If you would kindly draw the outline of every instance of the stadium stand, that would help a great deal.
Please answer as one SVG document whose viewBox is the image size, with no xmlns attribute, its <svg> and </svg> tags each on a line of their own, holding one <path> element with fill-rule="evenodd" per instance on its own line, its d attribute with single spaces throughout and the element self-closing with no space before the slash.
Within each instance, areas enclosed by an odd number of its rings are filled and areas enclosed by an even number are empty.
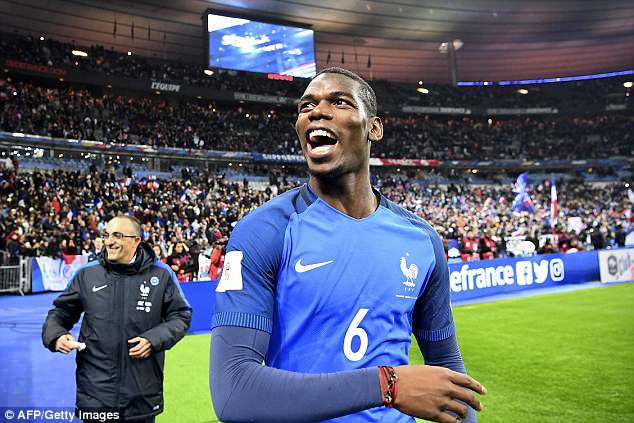
<svg viewBox="0 0 634 423">
<path fill-rule="evenodd" d="M 201 251 L 211 255 L 212 247 L 224 245 L 236 221 L 278 193 L 296 184 L 261 185 L 262 190 L 253 189 L 248 182 L 230 182 L 223 175 L 191 171 L 186 179 L 175 177 L 168 179 L 138 179 L 122 178 L 111 172 L 89 172 L 64 170 L 20 172 L 5 168 L 0 174 L 3 213 L 0 217 L 0 250 L 7 250 L 13 259 L 21 255 L 58 257 L 62 255 L 90 254 L 94 250 L 93 242 L 111 216 L 130 211 L 142 222 L 144 235 L 149 242 L 159 246 L 163 258 L 171 257 L 177 244 L 182 244 L 190 252 L 180 265 L 198 268 L 194 256 Z M 554 243 L 550 223 L 550 190 L 548 182 L 541 182 L 531 191 L 535 213 L 514 213 L 512 204 L 515 195 L 511 187 L 458 185 L 434 186 L 412 179 L 386 176 L 376 178 L 376 184 L 387 197 L 430 221 L 443 237 L 448 251 L 456 245 L 464 260 L 502 257 L 514 254 L 506 250 L 506 241 L 515 238 L 531 240 L 539 252 L 562 252 L 622 245 L 626 231 L 631 229 L 633 220 L 625 184 L 616 183 L 594 187 L 581 181 L 560 182 L 560 219 L 556 228 L 559 241 Z M 195 273 L 187 269 L 186 273 L 194 277 Z"/>
<path fill-rule="evenodd" d="M 219 96 L 189 96 L 144 89 L 132 92 L 98 82 L 71 82 L 55 77 L 6 70 L 0 81 L 0 130 L 10 133 L 46 136 L 74 143 L 85 140 L 97 142 L 88 152 L 74 153 L 48 147 L 36 157 L 34 149 L 45 146 L 34 142 L 19 150 L 3 146 L 0 185 L 2 213 L 0 217 L 0 250 L 6 263 L 20 256 L 58 256 L 94 253 L 94 242 L 109 217 L 130 211 L 142 221 L 146 239 L 156 245 L 162 260 L 178 268 L 180 280 L 195 279 L 199 252 L 210 257 L 223 247 L 236 221 L 267 200 L 306 179 L 301 166 L 244 163 L 231 167 L 228 159 L 197 167 L 188 162 L 187 151 L 243 152 L 298 156 L 302 154 L 293 126 L 295 115 L 293 100 L 308 80 L 279 81 L 244 72 L 217 70 L 205 74 L 202 66 L 128 55 L 98 46 L 88 47 L 14 34 L 4 34 L 0 40 L 0 58 L 53 69 L 143 81 L 157 81 L 211 89 Z M 416 92 L 417 85 L 382 81 L 371 81 L 383 106 L 385 138 L 373 148 L 373 157 L 444 162 L 503 163 L 485 173 L 466 167 L 397 168 L 399 164 L 377 171 L 373 181 L 386 196 L 431 222 L 443 237 L 450 260 L 490 259 L 519 253 L 506 247 L 514 240 L 529 240 L 539 253 L 575 251 L 623 245 L 626 234 L 632 231 L 633 220 L 628 192 L 634 146 L 634 124 L 628 92 L 623 96 L 623 77 L 600 80 L 531 86 L 529 95 L 522 95 L 512 86 L 466 87 L 426 84 L 427 96 Z M 558 167 L 532 171 L 530 193 L 534 206 L 534 213 L 513 211 L 513 183 L 519 170 L 503 161 L 569 160 Z M 99 150 L 111 145 L 144 147 L 157 151 L 166 148 L 184 149 L 182 160 L 162 158 L 162 164 L 137 150 L 120 160 Z M 550 181 L 554 171 L 558 177 L 560 217 L 554 229 L 550 222 Z M 267 101 L 245 101 L 234 95 L 240 92 L 262 94 Z M 625 158 L 590 169 L 584 160 Z M 87 57 L 73 56 L 72 49 L 86 50 Z M 579 161 L 581 168 L 566 167 Z"/>
<path fill-rule="evenodd" d="M 300 155 L 301 151 L 293 126 L 294 112 L 254 106 L 247 108 L 240 104 L 219 106 L 209 103 L 182 100 L 172 102 L 151 97 L 129 97 L 109 94 L 97 95 L 86 89 L 45 87 L 26 82 L 0 81 L 0 97 L 4 104 L 0 118 L 0 129 L 9 132 L 17 132 L 63 138 L 95 140 L 112 143 L 140 144 L 155 147 L 169 147 Z M 628 114 L 601 114 L 581 117 L 573 116 L 550 117 L 542 116 L 520 117 L 499 119 L 449 116 L 436 117 L 409 115 L 384 117 L 385 137 L 373 150 L 375 156 L 387 158 L 420 158 L 444 160 L 555 159 L 584 159 L 634 155 L 634 119 Z"/>
<path fill-rule="evenodd" d="M 0 42 L 0 57 L 51 67 L 63 67 L 90 73 L 112 75 L 141 80 L 154 80 L 222 90 L 262 94 L 294 98 L 307 84 L 307 79 L 297 78 L 291 81 L 270 80 L 258 74 L 220 69 L 205 73 L 205 67 L 173 61 L 129 55 L 99 46 L 83 47 L 50 39 L 40 40 L 29 35 L 3 33 Z M 404 105 L 458 107 L 539 107 L 574 108 L 577 113 L 604 107 L 609 104 L 629 104 L 631 98 L 623 96 L 623 81 L 630 80 L 626 77 L 545 85 L 530 88 L 530 95 L 519 94 L 515 86 L 457 87 L 439 84 L 424 84 L 430 90 L 424 96 L 415 91 L 416 85 L 380 80 L 371 82 L 378 96 L 380 107 L 392 111 L 401 109 Z M 71 54 L 76 48 L 87 53 L 86 58 Z"/>
</svg>

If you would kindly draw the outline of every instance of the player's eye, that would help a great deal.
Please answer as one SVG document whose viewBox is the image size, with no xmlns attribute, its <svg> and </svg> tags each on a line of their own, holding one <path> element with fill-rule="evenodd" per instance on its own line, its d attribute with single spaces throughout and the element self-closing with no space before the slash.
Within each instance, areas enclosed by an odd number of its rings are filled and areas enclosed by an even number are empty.
<svg viewBox="0 0 634 423">
<path fill-rule="evenodd" d="M 336 106 L 350 106 L 351 104 L 352 103 L 347 100 L 343 99 L 340 98 L 333 101 L 333 104 Z"/>
<path fill-rule="evenodd" d="M 305 103 L 300 103 L 299 108 L 299 112 L 304 112 L 310 110 L 314 107 L 314 104 L 310 102 L 303 102 Z"/>
</svg>

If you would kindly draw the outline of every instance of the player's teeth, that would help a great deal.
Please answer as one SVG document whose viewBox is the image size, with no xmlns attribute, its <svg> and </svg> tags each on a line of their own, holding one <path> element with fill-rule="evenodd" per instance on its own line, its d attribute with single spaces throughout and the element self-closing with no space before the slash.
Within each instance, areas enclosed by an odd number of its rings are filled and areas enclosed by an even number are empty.
<svg viewBox="0 0 634 423">
<path fill-rule="evenodd" d="M 328 137 L 334 139 L 334 137 L 328 132 L 324 130 L 314 130 L 309 133 L 309 137 L 311 138 L 317 136 L 321 136 Z"/>
</svg>

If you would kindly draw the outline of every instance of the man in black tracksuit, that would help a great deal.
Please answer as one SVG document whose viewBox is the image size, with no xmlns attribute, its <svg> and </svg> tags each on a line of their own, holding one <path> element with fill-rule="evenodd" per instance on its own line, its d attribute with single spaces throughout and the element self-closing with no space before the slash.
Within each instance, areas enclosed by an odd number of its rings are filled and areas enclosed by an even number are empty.
<svg viewBox="0 0 634 423">
<path fill-rule="evenodd" d="M 105 411 L 117 412 L 119 420 L 153 422 L 155 416 L 163 411 L 163 379 L 164 351 L 176 344 L 186 333 L 191 323 L 191 308 L 182 293 L 173 271 L 158 260 L 149 245 L 141 242 L 140 227 L 136 219 L 125 216 L 118 216 L 108 222 L 104 235 L 105 249 L 99 256 L 99 260 L 88 263 L 76 273 L 66 291 L 57 298 L 44 324 L 42 336 L 44 345 L 51 350 L 67 353 L 76 348 L 77 415 L 87 421 L 106 417 L 111 420 L 114 415 L 106 416 Z M 69 332 L 84 312 L 78 343 Z M 85 411 L 103 413 L 96 416 Z"/>
</svg>

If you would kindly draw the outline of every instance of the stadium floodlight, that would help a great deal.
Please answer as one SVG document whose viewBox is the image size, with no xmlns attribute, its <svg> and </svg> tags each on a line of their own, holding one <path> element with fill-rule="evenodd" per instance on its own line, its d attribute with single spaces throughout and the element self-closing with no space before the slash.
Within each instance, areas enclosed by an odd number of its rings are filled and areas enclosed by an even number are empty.
<svg viewBox="0 0 634 423">
<path fill-rule="evenodd" d="M 623 83 L 623 86 L 626 88 L 630 88 L 634 85 L 632 81 L 627 81 Z"/>
<path fill-rule="evenodd" d="M 452 42 L 454 50 L 455 51 L 459 50 L 464 44 L 462 40 L 458 39 L 456 39 L 452 41 Z M 444 42 L 439 45 L 438 49 L 441 54 L 447 54 L 448 52 L 448 42 Z"/>
<path fill-rule="evenodd" d="M 214 71 L 210 69 L 204 69 L 203 72 L 205 75 L 210 76 L 214 75 Z"/>
<path fill-rule="evenodd" d="M 79 50 L 72 50 L 72 55 L 77 56 L 83 57 L 87 57 L 88 55 L 85 51 Z"/>
<path fill-rule="evenodd" d="M 519 88 L 518 93 L 524 95 L 528 94 L 528 90 L 526 89 L 520 89 Z"/>
<path fill-rule="evenodd" d="M 425 88 L 419 87 L 416 91 L 422 94 L 428 94 L 429 92 L 429 90 Z"/>
</svg>

